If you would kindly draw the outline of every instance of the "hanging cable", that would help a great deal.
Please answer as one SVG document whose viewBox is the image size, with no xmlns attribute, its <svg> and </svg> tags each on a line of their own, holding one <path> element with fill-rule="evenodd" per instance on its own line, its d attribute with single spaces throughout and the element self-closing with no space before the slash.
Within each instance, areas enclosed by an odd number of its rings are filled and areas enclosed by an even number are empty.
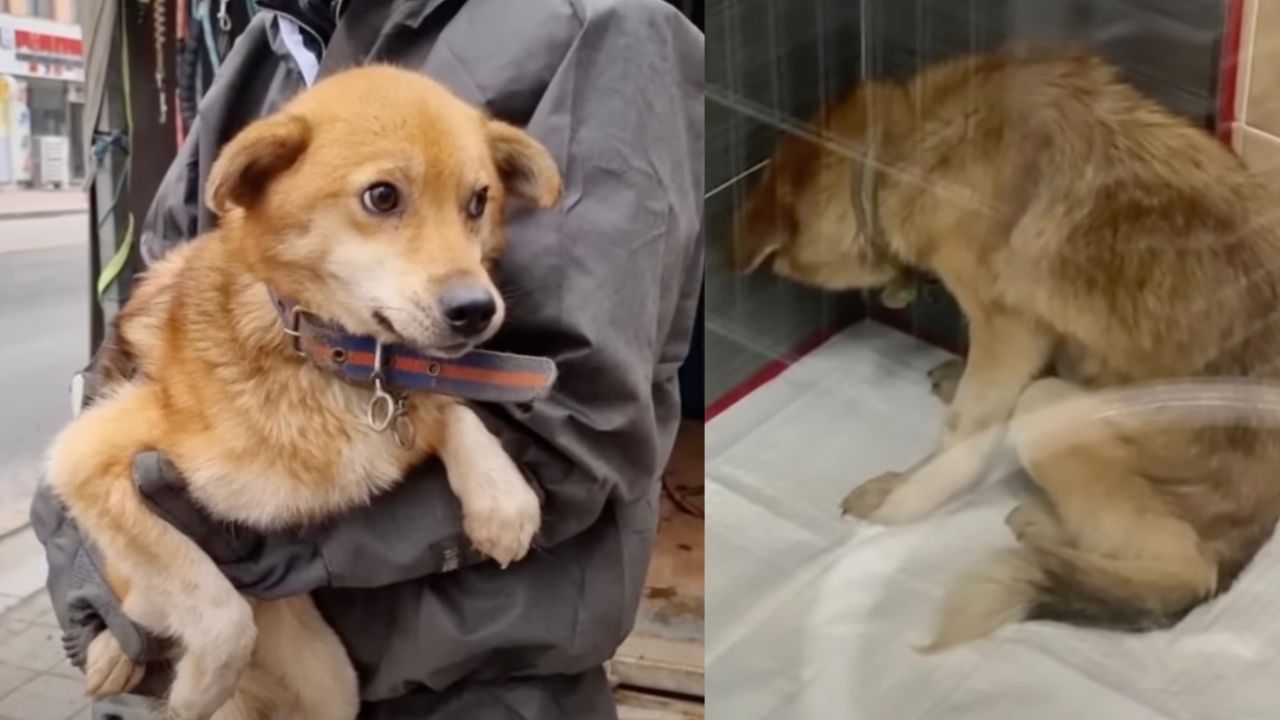
<svg viewBox="0 0 1280 720">
<path fill-rule="evenodd" d="M 180 149 L 185 141 L 186 129 L 190 121 L 190 117 L 186 112 L 182 92 L 184 71 L 183 64 L 188 45 L 188 33 L 189 17 L 186 6 L 186 0 L 175 0 L 174 17 L 174 59 L 175 79 L 173 91 L 173 104 L 176 109 L 175 118 L 175 146 Z"/>
<path fill-rule="evenodd" d="M 228 6 L 229 0 L 218 0 L 219 6 L 217 16 L 219 32 L 217 38 L 217 43 L 218 55 L 221 57 L 226 57 L 230 45 L 232 25 Z"/>
<path fill-rule="evenodd" d="M 194 96 L 197 107 L 205 92 L 205 71 L 204 64 L 200 59 L 200 52 L 197 48 L 195 52 L 195 63 Z M 205 37 L 200 29 L 200 0 L 193 0 L 192 11 L 193 34 L 192 38 L 198 49 L 203 45 Z M 216 71 L 216 67 L 210 66 L 210 73 Z"/>
<path fill-rule="evenodd" d="M 112 200 L 105 211 L 97 224 L 97 229 L 100 231 L 104 228 L 119 204 L 123 196 L 124 187 L 129 175 L 128 169 L 122 173 L 113 190 Z"/>
<path fill-rule="evenodd" d="M 199 99 L 198 75 L 201 70 L 200 48 L 198 38 L 192 36 L 184 43 L 177 59 L 177 86 L 179 102 L 180 115 L 185 126 L 189 127 L 194 121 Z"/>
<path fill-rule="evenodd" d="M 166 71 L 165 52 L 166 30 L 166 0 L 151 0 L 152 10 L 154 50 L 155 77 L 158 105 L 158 121 L 162 126 L 168 122 L 168 101 L 165 89 Z"/>
<path fill-rule="evenodd" d="M 96 177 L 103 161 L 114 148 L 127 153 L 127 138 L 121 130 L 114 130 L 109 132 L 95 131 L 92 136 L 90 152 L 90 163 L 86 171 L 86 177 Z"/>
<path fill-rule="evenodd" d="M 180 35 L 182 42 L 175 61 L 176 67 L 176 94 L 178 99 L 179 113 L 185 128 L 189 128 L 193 123 L 199 98 L 198 75 L 202 71 L 199 42 L 199 29 L 192 26 L 196 21 L 194 4 L 186 0 L 177 0 L 177 9 Z"/>
<path fill-rule="evenodd" d="M 125 118 L 125 137 L 127 143 L 124 148 L 126 165 L 116 186 L 113 200 L 107 212 L 99 221 L 99 228 L 103 227 L 107 219 L 113 216 L 120 200 L 129 189 L 132 169 L 133 121 L 129 41 L 127 12 L 120 14 L 121 32 L 121 60 Z M 133 244 L 134 226 L 134 214 L 129 210 L 124 236 L 112 258 L 100 273 L 96 283 L 96 290 L 99 303 L 118 278 L 131 254 Z"/>
<path fill-rule="evenodd" d="M 201 40 L 207 51 L 212 69 L 216 73 L 220 65 L 220 59 L 216 42 L 217 35 L 214 30 L 209 10 L 209 0 L 200 0 L 197 9 L 197 15 L 203 34 Z"/>
</svg>

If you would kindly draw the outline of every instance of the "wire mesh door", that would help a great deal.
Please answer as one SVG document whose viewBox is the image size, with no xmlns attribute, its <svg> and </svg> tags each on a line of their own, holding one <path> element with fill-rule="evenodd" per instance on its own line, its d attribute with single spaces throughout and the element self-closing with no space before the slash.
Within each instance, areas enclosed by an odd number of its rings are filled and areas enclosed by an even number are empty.
<svg viewBox="0 0 1280 720">
<path fill-rule="evenodd" d="M 711 417 L 764 379 L 776 374 L 809 347 L 850 323 L 868 319 L 889 324 L 934 344 L 959 352 L 965 347 L 965 325 L 957 306 L 939 284 L 923 277 L 912 304 L 897 311 L 884 306 L 873 292 L 821 293 L 764 273 L 743 276 L 730 269 L 728 253 L 740 228 L 735 222 L 747 194 L 762 173 L 776 143 L 788 134 L 827 143 L 818 119 L 849 92 L 873 79 L 908 77 L 930 64 L 1014 44 L 1084 45 L 1118 66 L 1131 83 L 1177 112 L 1206 125 L 1214 122 L 1221 39 L 1225 12 L 1223 0 L 1189 0 L 1177 3 L 1140 0 L 716 0 L 710 3 L 707 24 L 707 197 L 706 401 Z M 867 160 L 850 155 L 850 163 Z"/>
</svg>

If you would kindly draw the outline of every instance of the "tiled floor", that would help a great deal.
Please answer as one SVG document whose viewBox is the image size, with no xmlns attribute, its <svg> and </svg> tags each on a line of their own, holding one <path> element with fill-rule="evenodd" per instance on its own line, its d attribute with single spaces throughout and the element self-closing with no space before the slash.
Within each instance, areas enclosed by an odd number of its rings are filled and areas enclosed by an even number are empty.
<svg viewBox="0 0 1280 720">
<path fill-rule="evenodd" d="M 30 527 L 0 537 L 0 617 L 4 617 L 4 613 L 17 605 L 23 600 L 43 589 L 47 573 L 45 553 Z M 4 515 L 0 511 L 0 519 Z"/>
<path fill-rule="evenodd" d="M 37 592 L 0 616 L 0 720 L 90 720 L 89 703 L 83 692 L 83 675 L 65 660 L 59 642 L 60 631 L 44 592 Z"/>
</svg>

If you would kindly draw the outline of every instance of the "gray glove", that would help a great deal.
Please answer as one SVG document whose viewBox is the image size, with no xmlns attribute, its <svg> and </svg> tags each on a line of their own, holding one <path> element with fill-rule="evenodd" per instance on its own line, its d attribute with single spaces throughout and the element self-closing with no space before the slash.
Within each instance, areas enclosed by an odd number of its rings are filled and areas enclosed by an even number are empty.
<svg viewBox="0 0 1280 720">
<path fill-rule="evenodd" d="M 211 557 L 236 588 L 246 594 L 266 600 L 306 593 L 322 587 L 361 588 L 381 587 L 483 561 L 485 557 L 473 548 L 463 531 L 459 505 L 443 475 L 443 465 L 434 460 L 410 472 L 407 480 L 369 505 L 348 512 L 333 522 L 305 530 L 263 533 L 241 525 L 211 518 L 188 493 L 184 478 L 168 460 L 158 453 L 141 453 L 135 458 L 134 479 L 151 510 L 190 537 Z"/>
<path fill-rule="evenodd" d="M 84 541 L 77 527 L 67 514 L 65 508 L 48 486 L 42 483 L 36 493 L 31 513 L 31 523 L 37 537 L 45 547 L 49 570 L 47 585 L 62 633 L 62 643 L 68 658 L 78 668 L 84 670 L 88 645 L 104 628 L 110 630 L 119 641 L 123 650 L 134 660 L 145 662 L 161 659 L 163 652 L 162 644 L 133 623 L 123 612 L 116 597 L 102 575 L 100 559 L 91 544 Z"/>
<path fill-rule="evenodd" d="M 329 584 L 329 574 L 317 541 L 318 529 L 311 532 L 284 532 L 264 534 L 244 526 L 212 519 L 192 498 L 178 469 L 163 454 L 147 451 L 136 456 L 134 462 L 134 481 L 152 511 L 180 530 L 198 544 L 220 568 L 235 587 L 245 594 L 264 599 L 276 599 L 306 593 Z"/>
<path fill-rule="evenodd" d="M 233 584 L 247 594 L 269 599 L 304 593 L 327 584 L 328 575 L 316 544 L 304 537 L 284 533 L 265 535 L 213 521 L 192 501 L 176 468 L 161 453 L 149 452 L 138 455 L 134 462 L 134 480 L 144 498 L 156 513 L 192 537 L 222 569 Z M 73 665 L 84 670 L 89 643 L 104 629 L 109 629 L 119 641 L 123 650 L 135 661 L 150 662 L 164 658 L 165 644 L 128 619 L 101 571 L 101 560 L 91 543 L 86 542 L 64 507 L 48 486 L 42 483 L 32 504 L 31 521 L 37 537 L 45 548 L 49 569 L 47 586 L 61 629 L 64 650 Z"/>
</svg>

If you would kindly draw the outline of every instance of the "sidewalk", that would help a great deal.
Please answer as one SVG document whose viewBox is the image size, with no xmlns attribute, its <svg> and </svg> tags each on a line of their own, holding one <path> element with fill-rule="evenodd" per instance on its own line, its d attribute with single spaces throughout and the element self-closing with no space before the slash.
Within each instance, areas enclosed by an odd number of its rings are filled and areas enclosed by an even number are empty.
<svg viewBox="0 0 1280 720">
<path fill-rule="evenodd" d="M 60 643 L 60 631 L 44 590 L 45 568 L 44 553 L 29 527 L 0 539 L 0 720 L 90 720 L 89 700 L 85 697 L 83 676 L 65 660 Z"/>
<path fill-rule="evenodd" d="M 53 191 L 49 190 L 28 190 L 5 187 L 0 187 L 0 220 L 39 218 L 83 213 L 87 212 L 88 202 L 87 193 L 78 189 Z"/>
</svg>

